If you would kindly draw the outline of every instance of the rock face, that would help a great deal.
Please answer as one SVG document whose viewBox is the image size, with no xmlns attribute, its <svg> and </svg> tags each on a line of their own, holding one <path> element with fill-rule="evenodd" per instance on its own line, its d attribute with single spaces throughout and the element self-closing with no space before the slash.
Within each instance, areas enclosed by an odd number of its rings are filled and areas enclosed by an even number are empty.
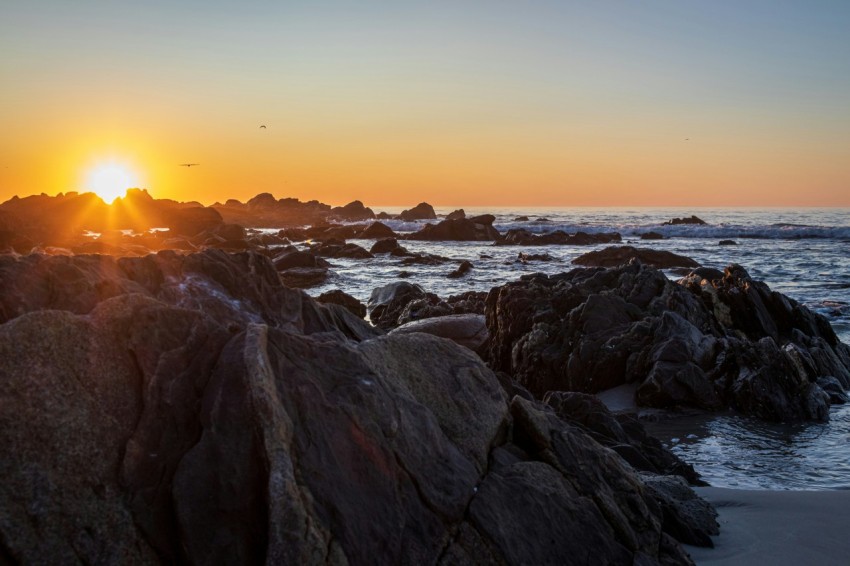
<svg viewBox="0 0 850 566">
<path fill-rule="evenodd" d="M 448 240 L 457 241 L 493 241 L 500 237 L 499 232 L 491 225 L 495 218 L 489 215 L 485 215 L 470 219 L 462 218 L 444 220 L 435 225 L 428 224 L 418 231 L 408 236 L 408 239 L 415 240 L 444 241 Z"/>
<path fill-rule="evenodd" d="M 850 387 L 850 347 L 839 342 L 826 319 L 751 278 L 742 267 L 734 265 L 721 272 L 701 269 L 675 284 L 658 270 L 634 262 L 622 267 L 579 269 L 553 277 L 537 274 L 492 290 L 487 299 L 486 314 L 490 338 L 487 355 L 492 368 L 506 372 L 540 398 L 549 391 L 598 392 L 627 383 L 639 384 L 635 398 L 639 405 L 666 408 L 687 406 L 716 411 L 728 407 L 768 420 L 823 420 L 828 418 L 829 396 L 818 383 L 818 378 L 833 376 L 845 389 Z"/>
<path fill-rule="evenodd" d="M 421 219 L 429 220 L 437 218 L 433 207 L 427 203 L 423 202 L 410 209 L 404 210 L 399 216 L 400 219 L 406 221 L 411 221 Z"/>
<path fill-rule="evenodd" d="M 182 256 L 168 252 L 142 258 L 111 259 L 26 257 L 3 265 L 2 277 L 31 282 L 70 282 L 66 293 L 36 294 L 24 304 L 1 285 L 4 317 L 0 332 L 0 530 L 4 563 L 441 563 L 559 563 L 574 560 L 620 564 L 690 563 L 679 545 L 669 537 L 692 523 L 665 514 L 657 486 L 652 489 L 616 454 L 543 405 L 517 397 L 509 402 L 496 376 L 474 353 L 445 339 L 418 333 L 377 336 L 373 329 L 339 305 L 319 305 L 301 292 L 283 287 L 269 259 L 254 253 L 207 252 Z"/>
<path fill-rule="evenodd" d="M 699 263 L 690 258 L 667 251 L 641 248 L 635 248 L 631 246 L 614 246 L 586 253 L 572 260 L 573 264 L 588 266 L 613 267 L 629 263 L 634 258 L 644 264 L 660 268 L 672 268 L 676 267 L 693 268 L 700 267 Z"/>
</svg>

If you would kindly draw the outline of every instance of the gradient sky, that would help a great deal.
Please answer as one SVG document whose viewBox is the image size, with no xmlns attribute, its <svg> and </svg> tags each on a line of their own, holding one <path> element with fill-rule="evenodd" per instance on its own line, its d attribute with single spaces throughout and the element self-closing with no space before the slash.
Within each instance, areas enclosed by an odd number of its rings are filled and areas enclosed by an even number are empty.
<svg viewBox="0 0 850 566">
<path fill-rule="evenodd" d="M 850 206 L 850 1 L 772 1 L 442 2 L 39 1 L 3 0 L 0 24 L 0 200 L 33 193 L 85 190 L 91 170 L 111 161 L 132 169 L 139 183 L 157 197 L 210 202 L 232 198 L 246 199 L 260 192 L 342 204 L 358 198 L 370 205 L 410 205 L 425 199 L 435 205 L 642 206 Z"/>
</svg>

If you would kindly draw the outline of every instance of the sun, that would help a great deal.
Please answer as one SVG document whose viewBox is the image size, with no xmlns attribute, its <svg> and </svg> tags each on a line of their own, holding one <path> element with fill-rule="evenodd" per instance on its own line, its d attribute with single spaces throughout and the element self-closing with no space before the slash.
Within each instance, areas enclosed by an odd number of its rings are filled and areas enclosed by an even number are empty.
<svg viewBox="0 0 850 566">
<path fill-rule="evenodd" d="M 138 185 L 137 181 L 133 173 L 128 168 L 119 164 L 111 163 L 98 166 L 91 171 L 88 178 L 87 189 L 95 193 L 106 202 L 111 203 L 117 198 L 124 196 L 127 189 Z"/>
</svg>

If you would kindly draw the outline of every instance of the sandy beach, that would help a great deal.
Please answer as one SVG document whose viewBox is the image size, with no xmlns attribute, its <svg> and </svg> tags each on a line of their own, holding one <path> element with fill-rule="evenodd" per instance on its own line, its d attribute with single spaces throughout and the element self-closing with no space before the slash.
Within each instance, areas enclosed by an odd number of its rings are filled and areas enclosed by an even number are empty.
<svg viewBox="0 0 850 566">
<path fill-rule="evenodd" d="M 721 535 L 714 537 L 715 549 L 686 546 L 687 550 L 697 564 L 737 565 L 741 564 L 778 566 L 787 565 L 846 565 L 850 560 L 850 539 L 847 519 L 850 514 L 850 491 L 774 491 L 738 490 L 709 487 L 695 490 L 703 497 L 715 505 L 719 513 Z"/>
</svg>

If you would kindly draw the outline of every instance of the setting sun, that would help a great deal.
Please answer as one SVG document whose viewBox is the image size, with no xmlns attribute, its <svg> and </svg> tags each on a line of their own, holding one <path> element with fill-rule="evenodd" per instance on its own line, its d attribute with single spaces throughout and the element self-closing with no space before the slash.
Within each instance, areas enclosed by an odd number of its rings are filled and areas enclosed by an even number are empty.
<svg viewBox="0 0 850 566">
<path fill-rule="evenodd" d="M 138 185 L 137 180 L 133 174 L 126 168 L 120 165 L 114 164 L 109 164 L 100 166 L 92 170 L 88 178 L 86 189 L 94 192 L 103 199 L 106 203 L 112 203 L 115 199 L 124 195 L 127 189 Z"/>
</svg>

